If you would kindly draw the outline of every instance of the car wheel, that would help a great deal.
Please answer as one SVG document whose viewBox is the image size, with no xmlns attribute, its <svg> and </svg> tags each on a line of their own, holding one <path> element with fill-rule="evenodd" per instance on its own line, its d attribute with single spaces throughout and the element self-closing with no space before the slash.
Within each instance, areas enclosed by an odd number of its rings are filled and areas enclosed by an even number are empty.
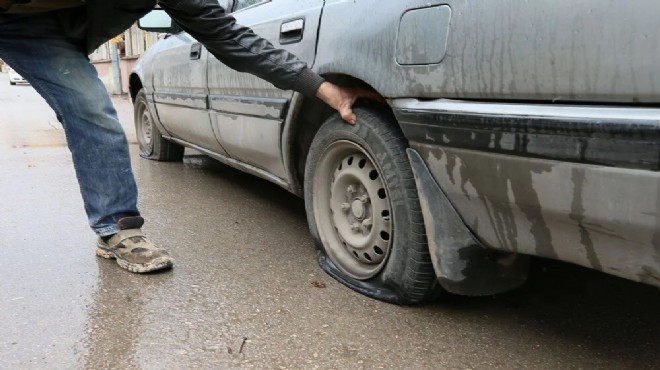
<svg viewBox="0 0 660 370">
<path fill-rule="evenodd" d="M 136 128 L 136 135 L 138 140 L 140 151 L 140 156 L 144 158 L 160 161 L 179 161 L 183 159 L 184 147 L 178 144 L 171 142 L 164 138 L 155 124 L 149 108 L 144 90 L 140 90 L 136 96 L 134 103 L 134 120 Z"/>
<path fill-rule="evenodd" d="M 358 120 L 355 126 L 347 124 L 337 115 L 327 120 L 315 135 L 306 164 L 304 186 L 305 205 L 310 229 L 316 245 L 321 267 L 340 282 L 357 291 L 377 299 L 399 304 L 419 303 L 435 295 L 438 288 L 426 241 L 425 230 L 414 177 L 406 152 L 407 144 L 394 118 L 388 114 L 363 108 L 355 108 Z"/>
</svg>

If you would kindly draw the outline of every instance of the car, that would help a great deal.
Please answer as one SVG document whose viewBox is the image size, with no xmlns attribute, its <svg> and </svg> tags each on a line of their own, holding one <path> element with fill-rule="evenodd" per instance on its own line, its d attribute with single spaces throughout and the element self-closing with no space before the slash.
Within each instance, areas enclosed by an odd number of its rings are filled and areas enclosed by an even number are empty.
<svg viewBox="0 0 660 370">
<path fill-rule="evenodd" d="M 18 83 L 27 83 L 27 81 L 18 73 L 12 68 L 8 66 L 8 73 L 10 85 L 15 85 Z"/>
<path fill-rule="evenodd" d="M 268 180 L 304 198 L 310 232 L 317 248 L 319 265 L 341 283 L 367 296 L 402 305 L 429 301 L 444 292 L 470 296 L 492 295 L 517 288 L 527 279 L 530 255 L 576 264 L 635 281 L 660 287 L 660 67 L 651 61 L 660 60 L 660 39 L 656 19 L 660 3 L 650 0 L 630 4 L 614 0 L 556 1 L 552 2 L 421 0 L 236 0 L 223 2 L 235 18 L 278 46 L 293 52 L 328 80 L 341 85 L 366 87 L 380 94 L 387 103 L 359 102 L 355 110 L 360 120 L 355 126 L 345 124 L 336 113 L 318 101 L 290 91 L 282 91 L 254 76 L 230 70 L 158 10 L 146 16 L 142 28 L 170 32 L 141 57 L 129 79 L 141 156 L 153 160 L 181 160 L 184 147 L 194 148 L 226 164 Z"/>
</svg>

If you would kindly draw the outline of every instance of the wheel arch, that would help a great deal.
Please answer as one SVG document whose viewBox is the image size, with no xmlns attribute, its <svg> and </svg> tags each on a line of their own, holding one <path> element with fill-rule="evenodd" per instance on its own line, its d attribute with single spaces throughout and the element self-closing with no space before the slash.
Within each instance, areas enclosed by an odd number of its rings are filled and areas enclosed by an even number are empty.
<svg viewBox="0 0 660 370">
<path fill-rule="evenodd" d="M 337 112 L 318 99 L 305 97 L 300 94 L 295 94 L 286 122 L 286 126 L 283 131 L 283 156 L 291 184 L 291 191 L 298 196 L 303 196 L 304 171 L 305 164 L 310 147 L 315 135 L 326 120 Z M 330 73 L 322 75 L 326 80 L 338 85 L 348 87 L 359 87 L 378 92 L 368 83 L 351 75 Z M 392 109 L 387 105 L 359 100 L 356 105 L 371 105 L 376 109 L 386 112 L 394 117 Z"/>
<path fill-rule="evenodd" d="M 144 87 L 141 76 L 137 73 L 136 72 L 132 72 L 129 77 L 129 91 L 132 103 L 133 101 L 134 103 L 138 92 Z"/>
</svg>

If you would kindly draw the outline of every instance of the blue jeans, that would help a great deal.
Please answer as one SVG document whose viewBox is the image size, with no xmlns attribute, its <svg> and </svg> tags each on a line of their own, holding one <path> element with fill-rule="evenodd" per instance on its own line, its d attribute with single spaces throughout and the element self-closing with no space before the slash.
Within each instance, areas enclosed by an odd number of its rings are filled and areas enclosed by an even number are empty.
<svg viewBox="0 0 660 370">
<path fill-rule="evenodd" d="M 72 154 L 73 162 L 90 226 L 100 236 L 112 235 L 118 231 L 117 222 L 122 217 L 139 215 L 137 207 L 137 189 L 131 167 L 127 140 L 107 91 L 87 57 L 81 40 L 66 39 L 62 34 L 59 23 L 53 13 L 43 13 L 35 15 L 0 15 L 0 58 L 22 75 L 38 92 L 55 112 L 64 129 L 69 149 Z"/>
</svg>

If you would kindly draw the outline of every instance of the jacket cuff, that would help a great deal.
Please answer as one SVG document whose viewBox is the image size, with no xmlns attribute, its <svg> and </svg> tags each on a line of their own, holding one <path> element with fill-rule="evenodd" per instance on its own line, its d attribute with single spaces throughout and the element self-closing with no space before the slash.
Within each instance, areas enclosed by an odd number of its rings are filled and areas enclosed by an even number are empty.
<svg viewBox="0 0 660 370">
<path fill-rule="evenodd" d="M 323 77 L 312 71 L 308 68 L 304 68 L 301 72 L 297 77 L 293 85 L 293 90 L 294 90 L 308 97 L 315 97 L 318 90 L 321 84 L 325 81 Z"/>
</svg>

